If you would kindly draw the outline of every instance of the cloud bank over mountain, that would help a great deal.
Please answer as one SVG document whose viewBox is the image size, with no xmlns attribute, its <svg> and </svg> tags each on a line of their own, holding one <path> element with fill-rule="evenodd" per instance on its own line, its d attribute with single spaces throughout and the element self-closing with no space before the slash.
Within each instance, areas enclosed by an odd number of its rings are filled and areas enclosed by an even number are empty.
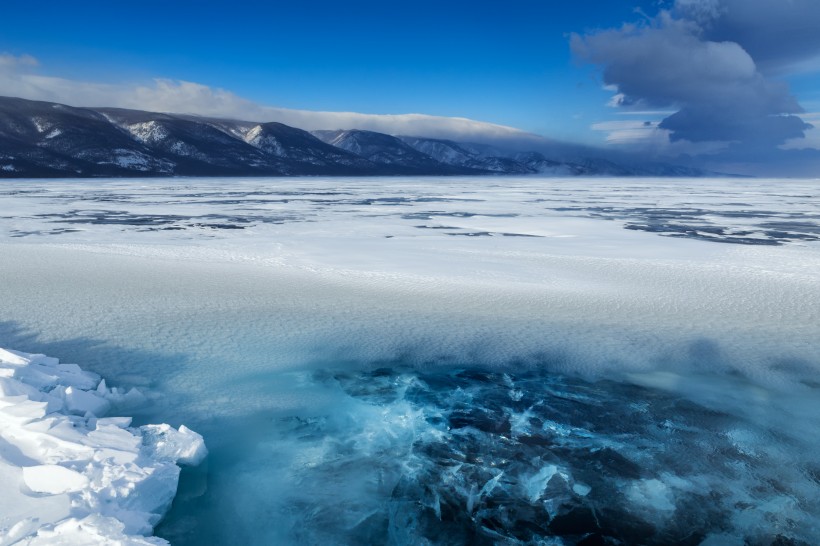
<svg viewBox="0 0 820 546">
<path fill-rule="evenodd" d="M 307 130 L 334 129 L 360 129 L 386 133 L 464 140 L 527 139 L 536 137 L 516 128 L 457 117 L 444 117 L 413 113 L 407 114 L 369 114 L 353 112 L 326 112 L 280 108 L 258 104 L 226 90 L 192 82 L 168 79 L 155 79 L 149 84 L 112 84 L 69 79 L 40 74 L 38 61 L 29 55 L 17 56 L 0 53 L 0 96 L 10 96 L 90 107 L 118 107 L 161 112 L 180 113 L 245 120 L 274 121 Z"/>
</svg>

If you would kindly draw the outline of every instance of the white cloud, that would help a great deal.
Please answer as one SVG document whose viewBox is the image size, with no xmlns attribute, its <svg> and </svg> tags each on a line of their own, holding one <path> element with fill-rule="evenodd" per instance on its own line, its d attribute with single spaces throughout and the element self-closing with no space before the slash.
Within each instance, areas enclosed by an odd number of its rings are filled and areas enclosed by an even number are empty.
<svg viewBox="0 0 820 546">
<path fill-rule="evenodd" d="M 14 56 L 14 55 L 7 53 L 0 53 L 0 70 L 4 67 L 29 66 L 37 66 L 39 63 L 35 58 L 29 55 Z"/>
<path fill-rule="evenodd" d="M 591 127 L 594 131 L 607 132 L 606 141 L 613 144 L 632 144 L 656 139 L 668 132 L 657 128 L 657 122 L 650 122 L 627 120 L 615 120 L 595 123 Z"/>
<path fill-rule="evenodd" d="M 655 117 L 659 117 L 663 118 L 675 113 L 674 111 L 662 110 L 620 110 L 614 113 L 620 116 L 641 116 L 645 117 L 650 116 Z"/>
<path fill-rule="evenodd" d="M 699 155 L 716 153 L 727 148 L 728 144 L 724 142 L 701 142 L 695 143 L 684 140 L 671 141 L 670 136 L 671 131 L 660 127 L 660 121 L 623 120 L 623 119 L 598 122 L 591 124 L 591 130 L 606 133 L 605 138 L 607 145 L 628 150 L 645 152 L 656 156 L 673 157 L 683 154 Z"/>
<path fill-rule="evenodd" d="M 515 128 L 462 118 L 441 117 L 422 114 L 367 114 L 352 112 L 328 112 L 288 109 L 262 105 L 243 98 L 229 91 L 192 82 L 164 79 L 157 79 L 149 84 L 126 85 L 74 80 L 44 75 L 31 70 L 38 64 L 35 58 L 25 55 L 18 57 L 0 53 L 0 95 L 64 103 L 73 106 L 106 107 L 118 107 L 170 113 L 180 113 L 263 122 L 275 121 L 308 130 L 325 129 L 362 129 L 388 133 L 465 140 L 481 140 L 511 138 L 525 139 L 534 136 Z"/>
</svg>

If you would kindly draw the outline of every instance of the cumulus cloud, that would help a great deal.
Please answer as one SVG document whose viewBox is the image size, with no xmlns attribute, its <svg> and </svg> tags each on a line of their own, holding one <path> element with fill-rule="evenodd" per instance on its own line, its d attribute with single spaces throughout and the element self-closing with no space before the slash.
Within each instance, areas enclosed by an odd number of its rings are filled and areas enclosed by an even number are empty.
<svg viewBox="0 0 820 546">
<path fill-rule="evenodd" d="M 583 35 L 571 35 L 571 48 L 578 58 L 602 67 L 604 83 L 617 91 L 613 101 L 618 107 L 638 109 L 672 108 L 677 111 L 662 120 L 658 128 L 667 131 L 670 141 L 709 142 L 731 142 L 756 150 L 773 148 L 787 141 L 802 138 L 811 126 L 798 117 L 803 110 L 785 83 L 772 78 L 771 74 L 796 62 L 803 61 L 820 51 L 820 37 L 811 39 L 814 54 L 801 50 L 796 54 L 798 40 L 789 40 L 787 45 L 770 47 L 753 33 L 766 21 L 755 10 L 789 12 L 770 19 L 769 35 L 787 33 L 789 25 L 802 16 L 807 18 L 800 24 L 818 27 L 819 5 L 815 0 L 677 0 L 671 10 L 663 10 L 647 21 Z M 768 69 L 761 70 L 756 54 Z"/>
<path fill-rule="evenodd" d="M 115 107 L 172 113 L 179 113 L 262 122 L 275 121 L 308 130 L 325 129 L 362 129 L 387 133 L 463 140 L 526 139 L 535 137 L 515 128 L 463 118 L 433 116 L 421 114 L 367 114 L 352 112 L 326 112 L 280 108 L 262 105 L 243 98 L 229 91 L 192 82 L 164 79 L 157 79 L 147 84 L 124 85 L 66 79 L 45 75 L 36 70 L 38 60 L 26 55 L 18 57 L 0 53 L 0 95 L 63 103 L 74 106 L 103 107 Z"/>
<path fill-rule="evenodd" d="M 820 3 L 815 0 L 676 0 L 673 11 L 681 17 L 698 21 L 701 25 L 704 39 L 719 42 L 727 41 L 740 44 L 755 60 L 759 70 L 765 74 L 777 74 L 820 70 Z"/>
<path fill-rule="evenodd" d="M 780 147 L 783 149 L 803 150 L 810 149 L 820 150 L 820 112 L 809 112 L 799 115 L 803 120 L 813 126 L 812 128 L 807 131 L 805 138 L 793 139 L 786 142 Z"/>
</svg>

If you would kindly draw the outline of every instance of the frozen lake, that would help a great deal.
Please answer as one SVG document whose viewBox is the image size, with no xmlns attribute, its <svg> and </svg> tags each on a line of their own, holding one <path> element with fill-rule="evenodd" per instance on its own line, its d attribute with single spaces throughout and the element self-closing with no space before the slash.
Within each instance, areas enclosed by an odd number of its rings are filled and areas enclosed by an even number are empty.
<svg viewBox="0 0 820 546">
<path fill-rule="evenodd" d="M 768 544 L 777 539 L 813 543 L 820 537 L 820 468 L 815 457 L 820 444 L 820 180 L 481 178 L 84 180 L 2 182 L 0 191 L 0 346 L 61 357 L 102 375 L 112 386 L 138 387 L 150 400 L 144 407 L 127 409 L 139 422 L 183 423 L 203 434 L 210 452 L 206 467 L 186 472 L 173 508 L 156 532 L 176 544 L 541 544 L 611 543 Z"/>
</svg>

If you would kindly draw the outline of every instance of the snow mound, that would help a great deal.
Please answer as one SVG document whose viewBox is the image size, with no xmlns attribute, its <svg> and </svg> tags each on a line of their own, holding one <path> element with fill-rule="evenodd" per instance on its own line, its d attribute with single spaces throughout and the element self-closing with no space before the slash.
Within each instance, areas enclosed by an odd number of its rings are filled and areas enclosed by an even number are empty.
<svg viewBox="0 0 820 546">
<path fill-rule="evenodd" d="M 0 349 L 0 546 L 15 544 L 166 544 L 165 540 L 148 536 L 170 506 L 176 492 L 180 470 L 178 464 L 198 465 L 208 454 L 202 437 L 183 425 L 176 429 L 166 424 L 132 428 L 129 417 L 103 417 L 110 409 L 139 403 L 144 398 L 135 390 L 124 392 L 106 386 L 105 381 L 73 364 L 62 364 L 55 358 Z"/>
</svg>

